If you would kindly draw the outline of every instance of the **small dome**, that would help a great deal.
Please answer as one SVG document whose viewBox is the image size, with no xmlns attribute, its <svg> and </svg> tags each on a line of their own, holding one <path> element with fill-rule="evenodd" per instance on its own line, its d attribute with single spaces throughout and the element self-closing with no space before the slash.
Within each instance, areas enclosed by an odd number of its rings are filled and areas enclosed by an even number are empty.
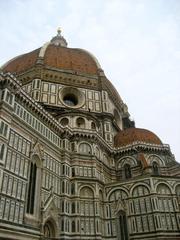
<svg viewBox="0 0 180 240">
<path fill-rule="evenodd" d="M 162 145 L 162 143 L 160 139 L 154 133 L 150 131 L 145 129 L 135 128 L 128 128 L 118 133 L 117 134 L 114 139 L 114 146 L 116 147 L 120 147 L 131 144 L 134 142 L 138 142 L 136 141 L 142 142 L 154 144 Z"/>
</svg>

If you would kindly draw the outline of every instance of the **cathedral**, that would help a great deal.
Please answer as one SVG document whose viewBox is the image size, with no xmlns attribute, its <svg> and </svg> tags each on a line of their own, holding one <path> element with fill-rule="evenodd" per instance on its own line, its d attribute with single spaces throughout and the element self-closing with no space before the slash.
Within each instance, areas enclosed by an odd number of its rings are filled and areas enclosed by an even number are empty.
<svg viewBox="0 0 180 240">
<path fill-rule="evenodd" d="M 176 160 L 170 149 L 169 145 L 163 144 L 160 138 L 154 133 L 146 129 L 137 128 L 131 118 L 126 105 L 112 84 L 107 78 L 98 61 L 90 52 L 77 48 L 69 48 L 59 29 L 57 35 L 41 47 L 30 52 L 16 57 L 4 64 L 0 71 L 0 239 L 10 240 L 14 239 L 19 240 L 103 240 L 107 239 L 112 240 L 175 240 L 180 239 L 180 165 Z"/>
</svg>

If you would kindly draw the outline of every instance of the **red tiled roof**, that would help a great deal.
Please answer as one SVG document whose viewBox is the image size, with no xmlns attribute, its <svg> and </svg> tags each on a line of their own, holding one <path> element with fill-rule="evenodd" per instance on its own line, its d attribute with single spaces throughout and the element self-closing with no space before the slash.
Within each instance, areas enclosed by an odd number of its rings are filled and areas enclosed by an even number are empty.
<svg viewBox="0 0 180 240">
<path fill-rule="evenodd" d="M 47 66 L 63 69 L 71 70 L 84 73 L 91 74 L 97 74 L 97 66 L 94 60 L 93 59 L 89 54 L 78 49 L 74 49 L 52 45 L 49 45 L 45 53 L 44 60 L 44 64 Z"/>
<path fill-rule="evenodd" d="M 131 144 L 134 142 L 139 141 L 148 143 L 157 144 L 161 145 L 162 143 L 160 139 L 152 132 L 148 130 L 144 129 L 136 128 L 128 128 L 118 133 L 117 134 L 114 139 L 114 146 L 117 147 L 125 146 L 126 145 Z"/>
<path fill-rule="evenodd" d="M 29 69 L 30 68 L 36 64 L 36 61 L 38 57 L 39 51 L 41 49 L 37 49 L 33 51 L 26 54 L 21 55 L 11 60 L 7 63 L 3 69 L 4 71 L 14 73 L 19 73 Z"/>
<path fill-rule="evenodd" d="M 98 73 L 98 68 L 96 63 L 92 56 L 88 53 L 80 49 L 75 49 L 58 46 L 52 45 L 50 44 L 45 51 L 44 58 L 44 65 L 48 67 L 52 67 L 54 68 L 68 70 L 72 70 L 81 73 L 92 74 L 94 75 Z M 36 50 L 26 54 L 18 56 L 17 58 L 13 59 L 7 63 L 3 69 L 4 71 L 20 73 L 34 66 L 37 62 L 40 49 L 36 49 Z"/>
</svg>

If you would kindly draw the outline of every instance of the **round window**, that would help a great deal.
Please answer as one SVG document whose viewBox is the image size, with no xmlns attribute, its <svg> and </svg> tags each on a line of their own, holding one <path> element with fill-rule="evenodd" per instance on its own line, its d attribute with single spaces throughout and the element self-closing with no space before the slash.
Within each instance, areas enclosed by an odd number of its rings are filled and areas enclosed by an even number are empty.
<svg viewBox="0 0 180 240">
<path fill-rule="evenodd" d="M 63 105 L 67 106 L 68 107 L 75 108 L 79 108 L 83 106 L 85 102 L 85 98 L 84 93 L 79 90 L 75 88 L 67 87 L 63 87 L 65 88 L 60 89 L 59 94 L 59 98 Z"/>
<path fill-rule="evenodd" d="M 60 124 L 63 126 L 67 126 L 69 122 L 70 121 L 66 118 L 62 118 L 60 121 Z"/>
<path fill-rule="evenodd" d="M 68 94 L 64 96 L 63 100 L 66 105 L 71 106 L 76 106 L 78 104 L 78 100 L 76 96 L 73 94 Z"/>
</svg>

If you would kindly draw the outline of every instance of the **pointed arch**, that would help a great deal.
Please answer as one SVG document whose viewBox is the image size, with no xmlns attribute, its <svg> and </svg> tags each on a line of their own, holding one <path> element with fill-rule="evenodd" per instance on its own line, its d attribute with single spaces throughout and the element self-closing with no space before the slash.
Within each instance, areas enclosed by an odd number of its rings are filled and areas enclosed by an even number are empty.
<svg viewBox="0 0 180 240">
<path fill-rule="evenodd" d="M 49 239 L 57 237 L 57 233 L 58 229 L 56 222 L 53 218 L 53 216 L 52 218 L 51 216 L 47 218 L 43 226 L 43 234 L 45 238 L 45 239 Z"/>
<path fill-rule="evenodd" d="M 126 240 L 130 239 L 128 237 L 128 224 L 126 214 L 126 212 L 122 210 L 121 209 L 118 213 L 118 229 L 117 227 L 118 231 L 118 239 L 122 240 Z"/>
<path fill-rule="evenodd" d="M 156 186 L 156 190 L 158 194 L 162 194 L 171 195 L 172 193 L 171 188 L 165 183 L 160 183 Z"/>
<path fill-rule="evenodd" d="M 123 167 L 124 171 L 124 175 L 125 179 L 130 179 L 132 176 L 131 168 L 130 164 L 125 164 Z"/>
<path fill-rule="evenodd" d="M 27 195 L 27 200 L 26 213 L 29 214 L 33 215 L 37 217 L 38 217 L 39 213 L 40 203 L 40 196 L 41 178 L 41 172 L 42 162 L 39 156 L 40 155 L 34 154 L 31 156 L 31 160 L 29 164 L 29 177 Z M 37 204 L 35 204 L 35 199 L 37 202 Z"/>
<path fill-rule="evenodd" d="M 73 233 L 76 232 L 76 225 L 74 220 L 72 220 L 71 225 L 71 230 Z"/>
<path fill-rule="evenodd" d="M 127 157 L 123 157 L 119 159 L 117 163 L 117 167 L 118 169 L 121 168 L 126 164 L 128 164 L 133 167 L 137 165 L 137 160 L 134 158 L 130 156 L 125 156 Z"/>
<path fill-rule="evenodd" d="M 89 144 L 85 142 L 81 142 L 79 145 L 79 152 L 83 154 L 92 154 L 92 149 L 90 145 L 91 144 Z"/>
<path fill-rule="evenodd" d="M 79 191 L 80 195 L 80 197 L 90 198 L 93 199 L 94 197 L 94 191 L 91 187 L 87 186 L 83 186 Z"/>
<path fill-rule="evenodd" d="M 143 183 L 139 183 L 135 184 L 131 189 L 130 192 L 130 196 L 141 196 L 145 195 L 143 196 L 150 194 L 150 188 L 147 184 Z"/>
<path fill-rule="evenodd" d="M 152 173 L 155 175 L 159 175 L 160 174 L 159 165 L 156 161 L 153 161 L 152 164 Z"/>
<path fill-rule="evenodd" d="M 163 161 L 161 157 L 155 154 L 152 154 L 148 156 L 147 159 L 148 165 L 152 166 L 153 161 L 154 162 L 157 162 L 159 166 L 165 167 L 163 166 L 165 166 L 165 162 Z"/>
</svg>

